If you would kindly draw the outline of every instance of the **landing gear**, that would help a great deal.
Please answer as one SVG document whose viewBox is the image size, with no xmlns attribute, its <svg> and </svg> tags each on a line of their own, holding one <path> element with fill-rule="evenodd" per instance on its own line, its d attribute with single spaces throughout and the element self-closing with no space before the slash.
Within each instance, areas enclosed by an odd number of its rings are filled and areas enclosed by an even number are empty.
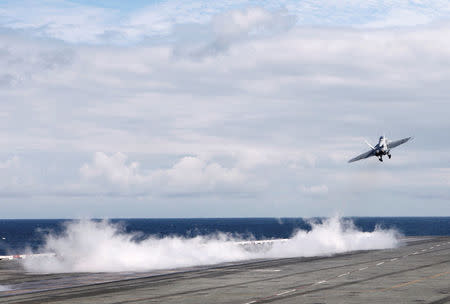
<svg viewBox="0 0 450 304">
<path fill-rule="evenodd" d="M 391 159 L 391 154 L 388 154 L 388 158 Z"/>
<path fill-rule="evenodd" d="M 379 159 L 380 162 L 383 162 L 382 156 L 380 156 Z"/>
</svg>

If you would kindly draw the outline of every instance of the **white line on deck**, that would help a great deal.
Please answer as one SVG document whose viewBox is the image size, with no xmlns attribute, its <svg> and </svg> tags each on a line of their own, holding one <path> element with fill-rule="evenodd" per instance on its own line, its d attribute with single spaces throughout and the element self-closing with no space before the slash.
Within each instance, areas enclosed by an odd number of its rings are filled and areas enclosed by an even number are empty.
<svg viewBox="0 0 450 304">
<path fill-rule="evenodd" d="M 252 304 L 257 302 L 253 300 L 254 301 L 247 302 L 243 304 Z"/>
<path fill-rule="evenodd" d="M 296 291 L 295 289 L 291 289 L 293 290 L 288 290 L 281 292 L 275 295 L 278 296 L 279 296 L 289 293 Z"/>
<path fill-rule="evenodd" d="M 325 280 L 321 280 L 323 281 L 316 282 L 315 284 L 322 284 L 328 282 Z"/>
<path fill-rule="evenodd" d="M 376 266 L 379 266 L 385 263 L 386 262 L 379 262 L 381 263 L 377 263 Z"/>
<path fill-rule="evenodd" d="M 431 249 L 435 248 L 433 247 L 433 246 L 429 248 Z"/>
<path fill-rule="evenodd" d="M 394 261 L 398 260 L 398 258 L 394 258 L 389 261 Z"/>
<path fill-rule="evenodd" d="M 360 268 L 359 271 L 361 271 L 369 268 L 367 267 L 362 267 L 364 268 Z"/>
<path fill-rule="evenodd" d="M 440 244 L 437 244 L 436 247 L 440 247 Z"/>
<path fill-rule="evenodd" d="M 420 250 L 423 252 L 427 250 L 425 249 Z"/>
<path fill-rule="evenodd" d="M 418 253 L 417 251 L 413 253 L 413 255 L 417 255 L 419 252 Z"/>
<path fill-rule="evenodd" d="M 351 274 L 349 272 L 343 274 L 341 274 L 337 277 L 341 277 Z"/>
</svg>

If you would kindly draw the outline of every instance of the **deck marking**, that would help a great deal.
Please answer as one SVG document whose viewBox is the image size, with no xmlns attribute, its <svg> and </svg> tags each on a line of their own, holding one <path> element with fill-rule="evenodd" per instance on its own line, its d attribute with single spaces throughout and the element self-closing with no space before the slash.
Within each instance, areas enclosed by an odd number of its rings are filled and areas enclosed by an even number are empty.
<svg viewBox="0 0 450 304">
<path fill-rule="evenodd" d="M 398 258 L 394 258 L 389 261 L 394 261 L 398 260 Z"/>
<path fill-rule="evenodd" d="M 386 262 L 379 262 L 381 263 L 377 263 L 376 266 L 379 266 L 385 263 Z"/>
<path fill-rule="evenodd" d="M 420 282 L 430 279 L 438 278 L 438 277 L 450 274 L 450 271 L 446 271 L 448 272 L 443 272 L 433 275 L 425 277 L 407 282 L 394 285 L 390 287 L 380 289 L 368 290 L 368 292 L 377 292 L 386 291 L 403 287 L 407 286 Z"/>
<path fill-rule="evenodd" d="M 420 250 L 423 252 L 427 250 L 425 249 Z"/>
<path fill-rule="evenodd" d="M 362 267 L 364 268 L 360 268 L 359 271 L 361 271 L 369 268 L 367 267 Z"/>
<path fill-rule="evenodd" d="M 325 280 L 321 280 L 323 281 L 316 282 L 315 284 L 322 284 L 328 282 Z"/>
<path fill-rule="evenodd" d="M 446 271 L 448 272 L 444 272 L 433 275 L 419 279 L 418 279 L 404 283 L 392 286 L 392 287 L 385 289 L 386 290 L 390 289 L 394 289 L 403 287 L 420 282 L 425 280 L 430 279 L 436 278 L 447 274 L 450 274 L 450 271 Z"/>
<path fill-rule="evenodd" d="M 252 304 L 258 302 L 254 300 L 249 302 L 243 303 L 246 304 Z"/>
<path fill-rule="evenodd" d="M 349 272 L 343 274 L 341 274 L 337 277 L 341 277 L 351 274 Z"/>
<path fill-rule="evenodd" d="M 429 248 L 431 249 L 435 248 L 433 247 L 433 246 Z"/>
<path fill-rule="evenodd" d="M 419 252 L 418 253 L 417 251 L 413 253 L 413 255 L 417 255 Z"/>
<path fill-rule="evenodd" d="M 280 296 L 288 293 L 295 292 L 296 290 L 297 289 L 293 289 L 291 290 L 287 290 L 276 294 L 276 296 Z"/>
</svg>

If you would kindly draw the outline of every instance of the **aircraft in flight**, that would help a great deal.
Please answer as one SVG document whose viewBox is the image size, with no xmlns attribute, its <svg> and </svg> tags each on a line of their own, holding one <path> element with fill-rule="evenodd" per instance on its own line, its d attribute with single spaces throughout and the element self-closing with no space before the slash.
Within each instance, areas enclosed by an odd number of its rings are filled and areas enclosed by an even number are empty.
<svg viewBox="0 0 450 304">
<path fill-rule="evenodd" d="M 377 145 L 375 146 L 370 145 L 366 140 L 366 144 L 370 146 L 371 150 L 367 152 L 353 158 L 348 161 L 349 163 L 370 157 L 374 156 L 378 157 L 379 161 L 383 162 L 383 155 L 387 155 L 390 160 L 391 157 L 390 150 L 410 140 L 413 137 L 409 137 L 402 139 L 394 141 L 389 141 L 383 136 L 381 136 Z"/>
</svg>

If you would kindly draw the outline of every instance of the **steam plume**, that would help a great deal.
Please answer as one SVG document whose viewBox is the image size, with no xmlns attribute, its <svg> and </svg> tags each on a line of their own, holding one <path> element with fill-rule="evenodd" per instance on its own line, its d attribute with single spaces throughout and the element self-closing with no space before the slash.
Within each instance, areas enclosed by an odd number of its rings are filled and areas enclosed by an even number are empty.
<svg viewBox="0 0 450 304">
<path fill-rule="evenodd" d="M 40 251 L 45 252 L 54 252 L 57 256 L 49 258 L 30 258 L 23 261 L 26 270 L 36 272 L 105 272 L 128 271 L 143 271 L 211 264 L 260 258 L 267 258 L 329 255 L 356 250 L 392 248 L 399 244 L 397 231 L 391 230 L 384 230 L 377 228 L 372 232 L 363 232 L 358 230 L 351 221 L 346 221 L 336 217 L 319 222 L 311 222 L 311 231 L 298 230 L 289 240 L 282 242 L 275 242 L 265 250 L 256 251 L 247 249 L 238 243 L 242 239 L 237 239 L 225 234 L 217 234 L 206 236 L 198 236 L 193 238 L 173 237 L 158 238 L 151 236 L 142 240 L 142 236 L 134 233 L 126 233 L 120 225 L 105 221 L 99 222 L 87 220 L 75 221 L 66 223 L 65 232 L 59 235 L 49 235 Z"/>
</svg>

